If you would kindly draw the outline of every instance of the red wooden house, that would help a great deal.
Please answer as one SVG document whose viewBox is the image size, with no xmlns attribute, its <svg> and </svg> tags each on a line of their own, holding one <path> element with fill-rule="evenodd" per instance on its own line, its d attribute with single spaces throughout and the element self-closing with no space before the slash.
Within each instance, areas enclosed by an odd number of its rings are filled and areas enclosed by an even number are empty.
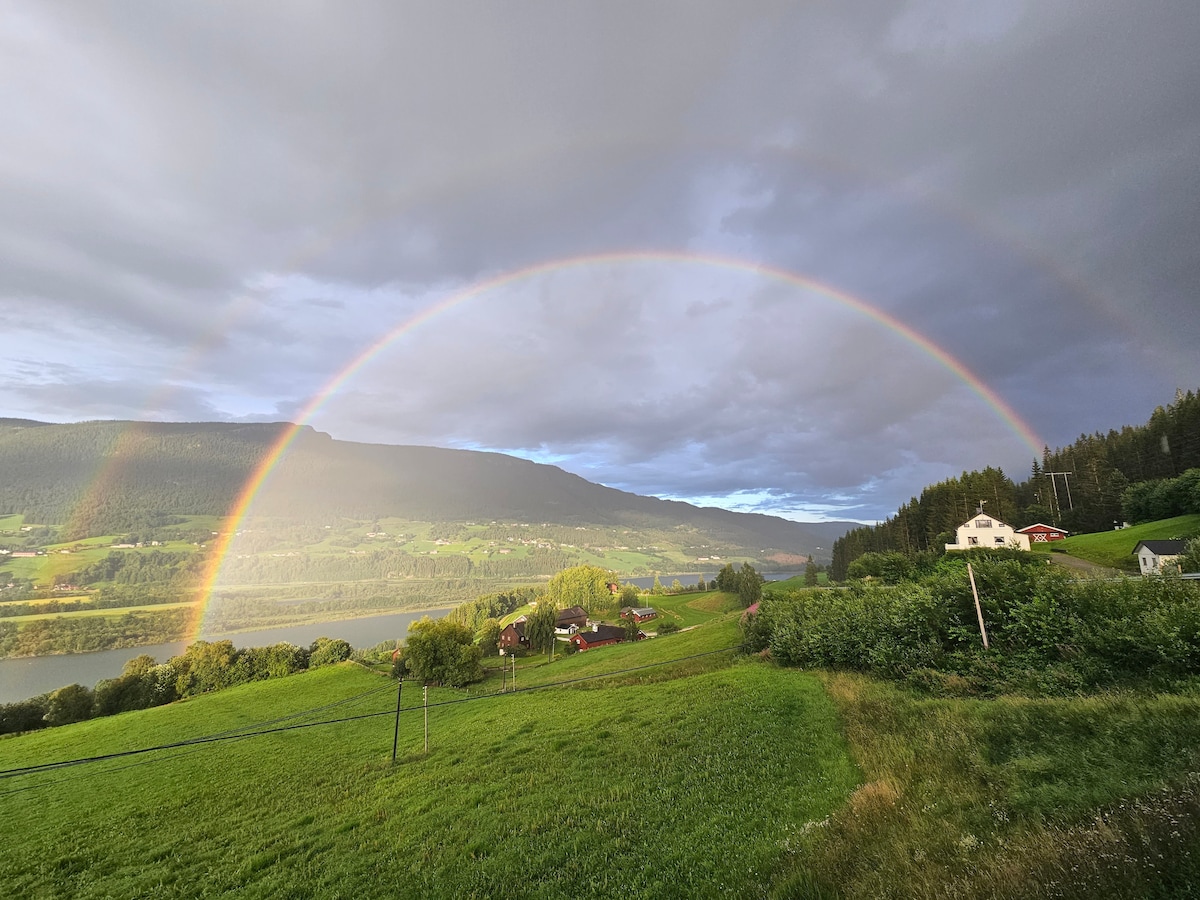
<svg viewBox="0 0 1200 900">
<path fill-rule="evenodd" d="M 525 634 L 525 621 L 519 621 L 507 625 L 500 633 L 498 640 L 498 645 L 502 652 L 514 649 L 526 649 L 531 645 Z"/>
<path fill-rule="evenodd" d="M 570 642 L 576 646 L 578 650 L 582 651 L 605 645 L 619 643 L 625 641 L 625 630 L 619 626 L 596 624 L 593 631 L 581 631 L 570 637 Z"/>
<path fill-rule="evenodd" d="M 1017 529 L 1016 533 L 1028 535 L 1031 544 L 1062 540 L 1068 536 L 1069 532 L 1053 526 L 1038 523 L 1021 529 Z"/>
</svg>

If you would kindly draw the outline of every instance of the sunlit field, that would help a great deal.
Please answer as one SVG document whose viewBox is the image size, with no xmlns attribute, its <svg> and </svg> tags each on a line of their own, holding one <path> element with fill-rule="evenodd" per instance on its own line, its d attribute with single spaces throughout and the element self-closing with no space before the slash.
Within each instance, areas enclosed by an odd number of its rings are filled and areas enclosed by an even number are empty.
<svg viewBox="0 0 1200 900">
<path fill-rule="evenodd" d="M 814 677 L 755 664 L 733 666 L 720 654 L 711 667 L 653 682 L 584 682 L 588 689 L 550 688 L 433 707 L 429 712 L 430 750 L 425 754 L 419 688 L 406 688 L 397 766 L 391 766 L 391 715 L 7 780 L 0 789 L 10 791 L 0 809 L 0 873 L 9 889 L 30 896 L 194 896 L 236 891 L 243 896 L 696 896 L 753 894 L 779 874 L 781 837 L 822 819 L 846 799 L 858 781 L 831 702 Z M 395 684 L 348 664 L 295 677 L 245 686 L 167 707 L 94 721 L 0 742 L 3 767 L 150 746 L 275 719 L 384 687 L 371 697 L 321 713 L 326 718 L 392 709 Z M 572 677 L 687 649 L 686 635 L 645 642 L 616 655 L 592 652 L 546 666 L 540 676 Z M 463 698 L 462 692 L 435 690 L 431 703 Z"/>
</svg>

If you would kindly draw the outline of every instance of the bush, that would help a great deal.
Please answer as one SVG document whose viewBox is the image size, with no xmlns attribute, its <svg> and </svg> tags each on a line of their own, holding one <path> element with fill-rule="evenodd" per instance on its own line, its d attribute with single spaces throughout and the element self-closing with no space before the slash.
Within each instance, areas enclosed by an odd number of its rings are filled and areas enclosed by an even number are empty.
<svg viewBox="0 0 1200 900">
<path fill-rule="evenodd" d="M 674 621 L 667 620 L 665 621 L 660 621 L 655 632 L 659 635 L 664 635 L 674 633 L 680 631 L 680 626 Z"/>
<path fill-rule="evenodd" d="M 1162 687 L 1200 674 L 1200 586 L 1178 579 L 1126 579 L 1119 582 L 1073 581 L 1061 570 L 1014 559 L 975 559 L 975 573 L 991 649 L 983 649 L 970 587 L 961 565 L 947 563 L 932 577 L 891 587 L 857 584 L 836 592 L 800 591 L 764 599 L 757 613 L 742 622 L 743 639 L 750 653 L 768 649 L 779 662 L 797 666 L 854 669 L 901 680 L 938 694 L 1014 692 L 1039 695 L 1062 695 L 1125 682 L 1146 682 Z"/>
</svg>

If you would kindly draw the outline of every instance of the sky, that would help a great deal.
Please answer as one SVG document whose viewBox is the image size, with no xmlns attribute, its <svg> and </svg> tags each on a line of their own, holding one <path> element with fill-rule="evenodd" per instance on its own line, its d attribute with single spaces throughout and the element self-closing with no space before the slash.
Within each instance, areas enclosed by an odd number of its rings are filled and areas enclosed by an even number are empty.
<svg viewBox="0 0 1200 900">
<path fill-rule="evenodd" d="M 496 450 L 548 463 L 622 490 L 804 520 L 881 520 L 929 483 L 992 464 L 1022 480 L 1041 447 L 1136 423 L 1200 381 L 1200 11 L 1194 0 L 770 2 L 218 2 L 54 4 L 16 0 L 0 19 L 0 415 L 44 420 L 305 421 L 339 439 Z"/>
</svg>

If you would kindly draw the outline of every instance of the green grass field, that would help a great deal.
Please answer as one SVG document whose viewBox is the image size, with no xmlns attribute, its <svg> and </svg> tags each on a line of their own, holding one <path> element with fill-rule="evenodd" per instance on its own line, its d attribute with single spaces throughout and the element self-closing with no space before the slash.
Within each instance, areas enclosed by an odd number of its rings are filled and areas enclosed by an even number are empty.
<svg viewBox="0 0 1200 900">
<path fill-rule="evenodd" d="M 155 612 L 195 606 L 199 601 L 188 601 L 172 603 L 139 605 L 115 608 L 76 610 L 40 613 L 6 617 L 2 620 L 21 626 L 35 621 L 59 618 L 69 619 L 78 618 L 93 618 L 100 617 L 112 619 L 119 619 L 129 613 L 146 612 Z"/>
<path fill-rule="evenodd" d="M 492 697 L 430 709 L 430 752 L 423 753 L 420 710 L 408 708 L 402 717 L 399 765 L 389 765 L 393 724 L 390 716 L 1 781 L 0 791 L 21 790 L 0 802 L 0 878 L 12 897 L 238 896 L 565 897 L 754 895 L 780 872 L 780 837 L 822 819 L 842 803 L 858 782 L 832 703 L 814 677 L 754 663 L 727 667 L 651 683 L 587 683 L 589 689 L 553 688 Z M 0 741 L 0 767 L 102 753 L 216 732 L 336 701 L 383 685 L 382 693 L 326 715 L 389 710 L 395 699 L 390 683 L 351 664 L 241 687 L 179 704 Z M 580 672 L 603 654 L 597 651 L 545 667 Z M 687 642 L 678 636 L 643 643 L 635 649 Z M 420 689 L 405 689 L 406 707 L 419 702 Z M 439 690 L 431 700 L 456 696 Z"/>
<path fill-rule="evenodd" d="M 1073 536 L 1046 546 L 1052 550 L 1061 548 L 1062 552 L 1102 565 L 1129 571 L 1137 571 L 1137 561 L 1132 552 L 1139 541 L 1188 537 L 1200 534 L 1200 515 L 1187 515 L 1134 526 L 1126 529 Z"/>
<path fill-rule="evenodd" d="M 1072 699 L 929 700 L 864 676 L 789 670 L 719 651 L 738 642 L 735 612 L 688 632 L 554 659 L 521 659 L 516 692 L 498 696 L 498 670 L 469 691 L 430 689 L 430 752 L 423 749 L 420 687 L 405 685 L 397 766 L 390 765 L 395 684 L 351 663 L 241 687 L 163 707 L 0 740 L 0 769 L 169 743 L 269 721 L 283 724 L 379 712 L 376 717 L 0 780 L 0 881 L 7 895 L 24 897 L 361 896 L 434 897 L 1033 897 L 1193 898 L 1200 878 L 1200 697 L 1118 694 Z M 305 714 L 349 697 L 358 701 Z"/>
</svg>

